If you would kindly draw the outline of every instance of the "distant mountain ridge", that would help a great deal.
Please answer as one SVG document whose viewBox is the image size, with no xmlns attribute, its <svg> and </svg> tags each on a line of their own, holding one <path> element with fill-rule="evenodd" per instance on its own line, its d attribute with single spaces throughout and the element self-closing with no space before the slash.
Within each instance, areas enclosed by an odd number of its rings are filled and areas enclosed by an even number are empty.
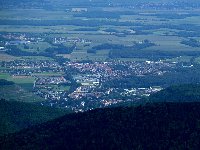
<svg viewBox="0 0 200 150">
<path fill-rule="evenodd" d="M 96 7 L 101 6 L 105 6 L 109 7 L 113 5 L 113 6 L 122 5 L 120 6 L 126 5 L 124 6 L 131 5 L 142 4 L 146 3 L 151 4 L 155 3 L 156 4 L 164 4 L 164 5 L 173 3 L 178 4 L 187 3 L 191 5 L 200 4 L 200 2 L 195 0 L 122 0 L 124 1 L 118 0 L 35 0 L 31 1 L 27 0 L 1 0 L 0 4 L 0 8 L 11 8 L 9 7 L 15 8 L 19 7 L 20 8 L 40 8 L 51 9 L 56 7 L 60 7 L 63 8 L 67 6 L 83 7 L 88 6 L 94 6 Z"/>
</svg>

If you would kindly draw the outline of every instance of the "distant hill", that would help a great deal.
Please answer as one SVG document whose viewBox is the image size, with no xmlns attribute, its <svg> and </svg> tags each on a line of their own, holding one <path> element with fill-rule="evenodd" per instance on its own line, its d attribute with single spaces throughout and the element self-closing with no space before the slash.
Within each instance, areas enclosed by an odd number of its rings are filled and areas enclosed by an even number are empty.
<svg viewBox="0 0 200 150">
<path fill-rule="evenodd" d="M 12 133 L 31 126 L 34 125 L 48 121 L 64 115 L 68 112 L 66 111 L 53 108 L 45 107 L 38 105 L 29 103 L 25 103 L 14 101 L 6 101 L 2 99 L 0 101 L 0 136 L 4 135 L 5 134 Z"/>
<path fill-rule="evenodd" d="M 0 8 L 37 8 L 52 9 L 65 8 L 66 6 L 83 7 L 95 6 L 98 7 L 107 6 L 107 7 L 111 5 L 109 4 L 116 6 L 124 6 L 141 4 L 148 3 L 161 4 L 165 4 L 163 5 L 174 3 L 180 5 L 183 3 L 188 3 L 188 4 L 192 3 L 194 4 L 198 4 L 200 3 L 196 0 L 122 0 L 124 1 L 118 0 L 31 0 L 33 1 L 27 0 L 1 0 L 0 3 Z"/>
<path fill-rule="evenodd" d="M 150 101 L 155 102 L 200 102 L 200 84 L 186 84 L 182 85 L 172 86 L 162 90 L 157 93 L 154 94 L 150 96 Z"/>
<path fill-rule="evenodd" d="M 70 114 L 55 120 L 22 131 L 18 133 L 7 136 L 0 139 L 0 149 L 7 149 L 5 150 L 14 149 L 67 149 L 71 150 L 82 149 L 92 150 L 109 149 L 142 149 L 146 150 L 153 149 L 198 149 L 200 146 L 200 103 L 155 103 L 137 107 L 122 107 L 116 108 L 98 109 L 84 113 Z"/>
</svg>

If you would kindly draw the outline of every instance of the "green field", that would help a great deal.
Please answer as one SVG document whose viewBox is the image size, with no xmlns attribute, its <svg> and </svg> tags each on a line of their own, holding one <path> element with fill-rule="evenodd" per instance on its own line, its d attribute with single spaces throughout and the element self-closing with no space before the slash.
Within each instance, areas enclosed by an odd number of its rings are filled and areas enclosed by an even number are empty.
<svg viewBox="0 0 200 150">
<path fill-rule="evenodd" d="M 42 98 L 37 96 L 30 92 L 29 92 L 21 87 L 22 86 L 16 85 L 7 85 L 5 86 L 1 86 L 0 91 L 0 99 L 5 99 L 10 101 L 14 101 L 29 102 L 40 102 L 45 100 L 43 99 Z"/>
<path fill-rule="evenodd" d="M 25 76 L 11 76 L 8 74 L 2 73 L 4 74 L 0 74 L 0 79 L 5 79 L 6 80 L 15 82 L 17 84 L 32 83 L 34 82 L 34 78 L 33 77 Z"/>
<path fill-rule="evenodd" d="M 34 102 L 43 101 L 44 99 L 35 95 L 31 92 L 33 88 L 34 78 L 32 77 L 22 77 L 24 76 L 17 77 L 13 77 L 8 74 L 0 74 L 0 79 L 4 79 L 9 81 L 13 81 L 15 84 L 13 85 L 1 86 L 0 91 L 0 98 L 3 98 L 9 100 L 14 100 L 26 102 Z"/>
<path fill-rule="evenodd" d="M 4 79 L 9 81 L 13 81 L 15 83 L 19 85 L 25 89 L 29 91 L 31 91 L 33 87 L 33 84 L 35 80 L 33 77 L 25 76 L 27 77 L 21 76 L 17 77 L 17 76 L 15 77 L 11 76 L 8 74 L 7 74 L 3 73 L 5 74 L 0 74 L 0 79 Z"/>
<path fill-rule="evenodd" d="M 200 57 L 197 57 L 195 60 L 196 63 L 200 64 Z"/>
<path fill-rule="evenodd" d="M 46 72 L 42 73 L 34 73 L 31 75 L 36 76 L 61 76 L 65 73 L 63 72 L 56 72 L 58 73 L 52 72 Z"/>
<path fill-rule="evenodd" d="M 68 91 L 70 88 L 70 86 L 59 86 L 55 85 L 51 85 L 49 86 L 53 88 L 53 91 Z"/>
<path fill-rule="evenodd" d="M 56 19 L 61 20 L 66 20 L 64 19 L 70 18 L 71 15 L 69 13 L 67 16 L 67 13 L 63 11 L 51 11 L 40 9 L 14 9 L 10 10 L 1 10 L 0 13 L 0 18 L 3 19 L 12 19 L 10 20 L 19 19 L 31 19 L 35 20 L 39 19 L 46 20 Z"/>
<path fill-rule="evenodd" d="M 48 60 L 52 61 L 53 59 L 49 57 L 39 56 L 22 56 L 21 59 L 30 60 Z"/>
<path fill-rule="evenodd" d="M 0 53 L 0 62 L 3 61 L 7 62 L 12 61 L 20 58 L 18 57 L 12 56 L 4 53 Z"/>
<path fill-rule="evenodd" d="M 170 11 L 164 10 L 165 11 L 147 10 L 131 10 L 124 8 L 105 8 L 100 10 L 112 11 L 117 13 L 121 12 L 120 19 L 110 18 L 74 17 L 72 15 L 82 14 L 80 13 L 61 10 L 57 10 L 51 11 L 52 10 L 32 9 L 27 9 L 1 10 L 0 19 L 5 20 L 31 20 L 35 21 L 40 20 L 46 21 L 51 20 L 61 20 L 72 21 L 76 20 L 89 21 L 99 21 L 106 22 L 101 25 L 100 26 L 97 22 L 96 26 L 84 25 L 75 23 L 73 26 L 72 24 L 66 25 L 40 25 L 36 26 L 30 25 L 8 25 L 4 24 L 0 25 L 0 32 L 21 33 L 29 33 L 36 34 L 40 33 L 46 37 L 52 37 L 50 38 L 61 37 L 65 37 L 86 39 L 91 41 L 91 43 L 87 44 L 79 42 L 76 42 L 76 48 L 72 54 L 58 54 L 58 56 L 62 56 L 70 59 L 73 61 L 85 60 L 104 61 L 109 58 L 109 51 L 107 50 L 99 51 L 95 54 L 86 53 L 88 49 L 92 49 L 93 46 L 99 45 L 104 43 L 121 44 L 126 45 L 131 45 L 135 42 L 140 42 L 146 39 L 156 44 L 156 46 L 151 47 L 144 49 L 150 51 L 195 51 L 200 51 L 199 48 L 192 47 L 184 45 L 179 42 L 188 38 L 186 37 L 177 36 L 176 34 L 180 32 L 185 31 L 184 29 L 172 28 L 168 27 L 160 28 L 146 28 L 149 26 L 159 26 L 165 24 L 172 26 L 177 26 L 185 24 L 199 26 L 200 15 L 196 15 L 183 18 L 173 18 L 171 19 L 167 18 L 167 15 L 186 14 L 198 14 L 198 9 L 197 11 L 179 10 Z M 46 48 L 53 47 L 49 43 L 42 41 L 44 42 L 32 43 L 28 45 L 29 49 L 25 49 L 23 45 L 17 47 L 24 51 L 41 53 L 45 51 Z M 130 29 L 135 30 L 139 34 L 126 34 L 120 37 L 117 34 L 124 31 L 129 31 Z M 131 22 L 135 24 L 129 26 L 123 25 L 108 24 L 108 22 L 113 22 L 119 23 L 126 22 Z M 86 30 L 80 31 L 75 31 L 78 29 L 91 29 L 96 28 L 98 29 L 95 31 Z M 114 29 L 117 33 L 111 33 L 104 31 L 108 29 Z M 124 11 L 131 11 L 134 13 L 127 15 L 123 14 Z M 16 59 L 10 56 L 4 59 L 9 60 Z M 67 42 L 63 44 L 65 45 L 75 44 L 73 43 Z M 195 39 L 199 40 L 199 37 L 192 37 Z M 146 34 L 139 33 L 141 32 L 146 32 Z M 146 58 L 141 58 L 142 60 Z"/>
<path fill-rule="evenodd" d="M 35 52 L 40 53 L 46 51 L 44 50 L 48 48 L 52 46 L 48 43 L 46 42 L 39 42 L 37 43 L 32 43 L 27 45 L 28 48 L 26 50 L 26 47 L 25 49 L 23 45 L 19 45 L 18 48 L 24 51 L 31 52 Z"/>
<path fill-rule="evenodd" d="M 179 57 L 170 59 L 166 59 L 165 61 L 174 62 L 190 62 L 192 58 L 191 56 L 181 56 Z M 196 58 L 196 60 L 197 60 L 197 59 Z"/>
</svg>

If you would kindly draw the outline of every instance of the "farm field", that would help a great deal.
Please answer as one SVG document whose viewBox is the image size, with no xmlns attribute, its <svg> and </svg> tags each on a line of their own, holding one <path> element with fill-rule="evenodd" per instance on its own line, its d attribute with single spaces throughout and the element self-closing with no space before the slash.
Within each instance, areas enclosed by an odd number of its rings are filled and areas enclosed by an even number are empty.
<svg viewBox="0 0 200 150">
<path fill-rule="evenodd" d="M 0 53 L 0 61 L 12 61 L 18 59 L 20 58 L 18 57 L 12 56 L 4 53 Z"/>
<path fill-rule="evenodd" d="M 92 55 L 87 53 L 87 49 L 92 49 L 93 46 L 105 43 L 131 45 L 135 42 L 140 42 L 144 40 L 148 40 L 156 44 L 155 46 L 145 49 L 149 51 L 155 50 L 162 51 L 199 51 L 199 49 L 194 47 L 187 46 L 180 43 L 183 40 L 188 38 L 175 35 L 179 32 L 186 31 L 188 30 L 182 30 L 182 29 L 161 27 L 156 29 L 152 28 L 146 28 L 148 25 L 153 26 L 160 26 L 164 24 L 173 25 L 177 25 L 179 28 L 179 25 L 188 24 L 192 26 L 197 26 L 200 24 L 198 22 L 199 18 L 198 11 L 192 11 L 190 12 L 181 10 L 172 12 L 164 11 L 142 10 L 144 11 L 135 10 L 133 11 L 128 9 L 124 10 L 119 8 L 115 10 L 117 14 L 120 10 L 121 12 L 120 19 L 114 18 L 107 19 L 105 18 L 99 18 L 87 17 L 87 15 L 81 16 L 81 13 L 67 11 L 54 11 L 38 9 L 31 9 L 1 10 L 0 20 L 22 20 L 32 20 L 32 21 L 40 19 L 45 21 L 52 20 L 63 20 L 70 21 L 79 20 L 84 22 L 97 20 L 96 26 L 95 23 L 92 28 L 80 23 L 61 25 L 40 25 L 36 26 L 26 25 L 18 25 L 14 23 L 13 25 L 7 25 L 3 23 L 0 26 L 0 32 L 23 33 L 40 33 L 44 34 L 48 33 L 48 37 L 69 37 L 86 39 L 92 41 L 88 44 L 80 43 L 76 43 L 76 50 L 74 50 L 70 57 L 73 60 L 99 60 L 97 61 L 106 60 L 102 58 L 108 58 L 109 50 L 105 53 L 98 52 Z M 46 42 L 37 42 L 39 43 L 30 44 L 28 49 L 24 49 L 22 45 L 18 46 L 21 50 L 31 52 L 38 52 L 40 53 L 52 46 Z M 191 14 L 189 17 L 183 17 L 179 18 L 174 14 Z M 122 23 L 125 22 L 130 22 L 133 24 L 127 25 L 117 25 L 117 23 Z M 135 30 L 137 34 L 130 34 L 128 33 L 130 29 Z M 130 15 L 123 14 L 123 11 L 129 11 L 134 14 Z M 166 15 L 172 15 L 173 19 L 166 18 Z M 116 32 L 109 32 L 110 28 L 116 30 Z M 108 26 L 109 22 L 117 22 L 110 25 Z M 89 31 L 95 28 L 99 28 L 95 31 Z M 198 39 L 198 37 L 192 37 L 190 38 Z M 110 9 L 106 9 L 109 13 Z M 100 26 L 99 22 L 102 21 Z M 81 17 L 76 17 L 80 15 Z M 127 32 L 124 34 L 125 30 Z M 142 31 L 143 33 L 139 33 Z"/>
<path fill-rule="evenodd" d="M 15 101 L 28 102 L 30 103 L 35 102 L 40 102 L 44 101 L 44 99 L 40 97 L 33 94 L 33 93 L 26 90 L 20 86 L 16 84 L 12 85 L 1 86 L 0 91 L 0 97 L 1 99 L 5 99 L 11 101 Z"/>
<path fill-rule="evenodd" d="M 5 74 L 1 73 L 0 75 L 0 79 L 3 79 L 14 82 L 16 84 L 29 91 L 32 91 L 33 87 L 33 84 L 35 80 L 33 77 L 25 76 L 10 76 L 9 74 Z"/>
</svg>

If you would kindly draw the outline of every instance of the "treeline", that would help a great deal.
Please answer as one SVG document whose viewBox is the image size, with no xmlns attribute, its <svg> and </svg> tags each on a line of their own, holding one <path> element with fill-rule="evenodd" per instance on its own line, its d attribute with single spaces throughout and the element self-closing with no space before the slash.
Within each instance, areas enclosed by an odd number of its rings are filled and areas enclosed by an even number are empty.
<svg viewBox="0 0 200 150">
<path fill-rule="evenodd" d="M 62 45 L 64 44 L 58 44 L 60 45 L 56 45 L 56 46 L 45 49 L 45 52 L 34 52 L 24 51 L 18 48 L 16 47 L 18 46 L 13 45 L 7 46 L 7 50 L 8 49 L 6 52 L 7 54 L 15 56 L 39 56 L 37 55 L 41 56 L 50 57 L 55 57 L 56 54 L 68 54 L 72 53 L 75 47 L 75 45 L 69 46 L 69 47 Z"/>
<path fill-rule="evenodd" d="M 195 32 L 200 30 L 200 26 L 199 26 L 192 24 L 181 24 L 177 25 L 169 24 L 153 25 L 145 25 L 143 24 L 137 27 L 135 27 L 135 29 L 142 30 L 154 30 L 163 28 L 172 29 L 180 30 L 184 31 L 188 31 L 192 32 L 193 31 Z"/>
<path fill-rule="evenodd" d="M 135 44 L 131 46 L 127 46 L 122 44 L 116 44 L 106 43 L 102 44 L 92 47 L 92 50 L 88 50 L 88 52 L 92 53 L 96 51 L 97 50 L 110 50 L 117 51 L 121 51 L 122 53 L 127 50 L 128 51 L 135 50 L 139 50 L 149 47 L 154 46 L 156 45 L 148 40 L 145 40 L 141 43 L 136 43 L 135 41 Z"/>
<path fill-rule="evenodd" d="M 175 33 L 174 35 L 176 36 L 188 38 L 189 37 L 200 37 L 200 31 L 198 30 L 196 31 L 180 31 Z"/>
<path fill-rule="evenodd" d="M 121 26 L 127 26 L 142 25 L 139 23 L 135 23 L 126 21 L 126 22 L 111 21 L 101 20 L 88 20 L 75 19 L 71 20 L 0 20 L 0 25 L 22 25 L 39 26 L 50 26 L 67 25 L 82 26 L 93 27 L 106 25 Z"/>
<path fill-rule="evenodd" d="M 200 42 L 198 40 L 192 39 L 188 39 L 190 40 L 185 40 L 181 41 L 181 44 L 183 44 L 193 47 L 200 47 Z"/>
<path fill-rule="evenodd" d="M 109 57 L 113 59 L 118 58 L 147 58 L 152 60 L 156 60 L 166 58 L 172 58 L 182 56 L 200 56 L 200 51 L 169 51 L 153 50 L 139 50 L 139 51 L 132 49 L 125 50 L 127 49 L 123 50 L 111 50 L 109 53 Z"/>
<path fill-rule="evenodd" d="M 72 15 L 75 17 L 79 17 L 94 18 L 103 18 L 116 19 L 120 19 L 120 16 L 123 15 L 134 15 L 139 14 L 133 11 L 111 11 L 113 12 L 109 11 L 89 11 L 87 12 L 82 12 L 78 14 L 77 14 Z"/>
<path fill-rule="evenodd" d="M 173 86 L 169 87 L 161 91 L 150 96 L 150 101 L 155 102 L 195 102 L 200 101 L 200 85 L 198 84 L 183 84 L 185 85 L 181 85 Z"/>
<path fill-rule="evenodd" d="M 97 28 L 82 28 L 74 29 L 74 31 L 98 31 L 100 29 L 96 27 Z"/>
<path fill-rule="evenodd" d="M 11 81 L 8 81 L 4 79 L 0 79 L 0 86 L 9 85 L 14 85 L 15 83 Z"/>
<path fill-rule="evenodd" d="M 102 88 L 112 88 L 125 89 L 129 88 L 129 89 L 134 87 L 138 88 L 142 87 L 147 88 L 153 86 L 157 86 L 168 87 L 172 85 L 187 84 L 194 83 L 192 84 L 199 83 L 200 81 L 200 68 L 198 65 L 197 67 L 189 68 L 184 68 L 176 69 L 175 71 L 166 73 L 165 74 L 161 76 L 155 75 L 135 76 L 129 76 L 119 79 L 114 79 L 103 83 Z"/>
<path fill-rule="evenodd" d="M 23 51 L 21 49 L 17 48 L 18 47 L 14 45 L 10 45 L 5 47 L 9 50 L 6 51 L 7 54 L 15 56 L 37 56 L 38 55 L 37 52 L 33 52 Z"/>
<path fill-rule="evenodd" d="M 153 14 L 143 14 L 141 15 L 148 16 L 154 16 L 158 18 L 171 19 L 184 19 L 188 17 L 200 16 L 198 15 L 200 14 L 188 13 L 190 14 L 185 14 L 171 13 L 157 13 Z"/>
<path fill-rule="evenodd" d="M 195 25 L 191 24 L 184 24 L 176 25 L 170 24 L 152 25 L 147 25 L 137 22 L 131 22 L 127 21 L 123 22 L 106 20 L 98 20 L 92 19 L 94 20 L 88 20 L 75 19 L 71 20 L 0 20 L 0 25 L 21 25 L 40 26 L 48 26 L 67 25 L 81 26 L 90 27 L 97 27 L 105 25 L 122 26 L 134 26 L 134 29 L 139 31 L 146 30 L 160 29 L 163 28 L 173 29 L 185 31 L 193 31 L 195 32 L 200 30 L 200 26 Z"/>
<path fill-rule="evenodd" d="M 66 71 L 64 77 L 65 79 L 70 81 L 70 83 L 64 83 L 65 85 L 70 86 L 70 88 L 67 92 L 67 94 L 69 94 L 75 91 L 80 85 L 80 84 L 75 81 L 72 75 L 77 73 L 77 70 L 72 68 L 71 68 L 68 70 Z M 70 73 L 69 71 L 70 70 Z"/>
<path fill-rule="evenodd" d="M 127 46 L 120 44 L 113 44 L 109 43 L 106 43 L 92 47 L 92 49 L 98 50 L 111 49 L 123 49 L 127 48 Z"/>
<path fill-rule="evenodd" d="M 56 46 L 58 47 L 51 47 L 46 49 L 45 52 L 53 54 L 68 54 L 72 53 L 76 46 L 74 45 L 73 45 L 69 47 L 62 45 L 64 44 L 60 44 L 58 45 Z"/>
<path fill-rule="evenodd" d="M 94 18 L 106 18 L 115 19 L 119 19 L 120 18 L 120 14 L 119 13 L 104 11 L 88 11 L 90 12 L 85 12 L 77 14 L 74 14 L 73 17 L 79 17 Z"/>
</svg>

